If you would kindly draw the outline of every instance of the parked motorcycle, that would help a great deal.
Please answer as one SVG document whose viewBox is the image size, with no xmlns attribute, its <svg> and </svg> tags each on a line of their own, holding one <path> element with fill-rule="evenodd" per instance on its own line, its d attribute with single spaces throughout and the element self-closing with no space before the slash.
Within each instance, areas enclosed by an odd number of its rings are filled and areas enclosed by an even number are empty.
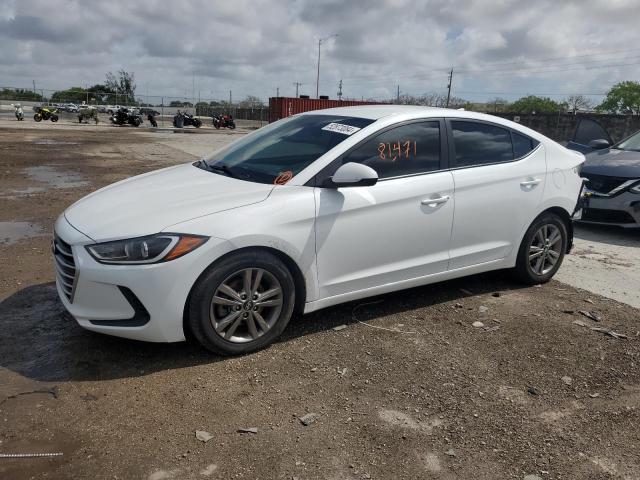
<svg viewBox="0 0 640 480">
<path fill-rule="evenodd" d="M 19 121 L 23 121 L 24 119 L 24 112 L 22 107 L 21 104 L 12 105 L 15 110 L 15 115 L 17 120 Z"/>
<path fill-rule="evenodd" d="M 219 115 L 215 114 L 213 117 L 213 126 L 217 129 L 224 128 L 235 129 L 236 127 L 233 117 L 230 115 Z"/>
<path fill-rule="evenodd" d="M 192 125 L 196 128 L 200 128 L 202 125 L 202 121 L 192 115 L 185 112 L 178 111 L 178 112 L 173 118 L 173 124 L 175 128 L 181 128 L 184 126 L 188 126 Z"/>
<path fill-rule="evenodd" d="M 53 122 L 57 122 L 59 118 L 57 114 L 58 114 L 58 109 L 50 109 L 47 107 L 39 107 L 38 111 L 34 115 L 34 119 L 37 123 L 43 120 L 50 120 Z"/>
<path fill-rule="evenodd" d="M 124 125 L 129 124 L 137 127 L 143 123 L 142 116 L 124 107 L 120 107 L 111 117 L 111 122 L 116 125 Z"/>
<path fill-rule="evenodd" d="M 149 122 L 150 122 L 153 127 L 157 127 L 157 120 L 156 122 L 155 117 L 152 113 L 148 113 L 147 118 Z"/>
</svg>

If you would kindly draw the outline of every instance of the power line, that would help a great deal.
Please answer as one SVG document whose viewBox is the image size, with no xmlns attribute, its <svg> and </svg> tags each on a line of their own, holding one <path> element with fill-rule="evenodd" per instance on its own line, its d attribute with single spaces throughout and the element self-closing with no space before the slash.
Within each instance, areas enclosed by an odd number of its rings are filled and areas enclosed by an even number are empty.
<svg viewBox="0 0 640 480">
<path fill-rule="evenodd" d="M 636 61 L 627 63 L 610 63 L 597 65 L 589 65 L 595 63 L 615 60 L 619 61 L 630 60 L 640 60 L 639 54 L 625 58 L 615 59 L 601 59 L 585 60 L 578 62 L 562 63 L 547 65 L 531 65 L 526 67 L 494 68 L 485 68 L 493 66 L 503 66 L 525 62 L 509 62 L 501 64 L 486 64 L 479 68 L 456 68 L 456 73 L 461 75 L 478 74 L 484 74 L 494 76 L 517 73 L 528 74 L 538 74 L 571 71 L 586 69 L 592 69 L 635 66 L 640 65 L 640 61 Z M 450 68 L 431 68 L 428 73 L 422 73 L 418 72 L 399 75 L 395 78 L 412 78 L 427 79 L 444 78 L 445 71 L 447 74 Z M 381 84 L 378 74 L 364 74 L 347 78 L 363 83 L 377 82 Z M 529 60 L 529 62 L 542 62 L 555 60 L 551 59 Z M 592 56 L 595 54 L 570 57 L 565 57 L 565 59 Z M 620 52 L 638 51 L 639 49 L 631 49 Z M 562 59 L 562 57 L 556 57 L 556 59 Z M 580 67 L 578 68 L 566 68 L 568 67 Z M 601 55 L 605 52 L 598 54 L 596 55 Z M 363 80 L 356 80 L 359 78 Z"/>
</svg>

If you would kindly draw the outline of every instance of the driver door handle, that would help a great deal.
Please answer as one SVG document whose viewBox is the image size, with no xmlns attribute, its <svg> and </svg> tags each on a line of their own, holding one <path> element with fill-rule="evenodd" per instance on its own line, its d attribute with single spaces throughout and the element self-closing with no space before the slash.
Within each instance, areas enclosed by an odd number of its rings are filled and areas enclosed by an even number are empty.
<svg viewBox="0 0 640 480">
<path fill-rule="evenodd" d="M 540 182 L 541 184 L 541 179 L 531 179 L 533 180 L 528 180 L 520 182 L 520 185 L 524 187 L 529 186 L 534 186 L 539 184 Z"/>
<path fill-rule="evenodd" d="M 450 198 L 450 196 L 449 195 L 445 195 L 437 198 L 431 198 L 423 199 L 421 202 L 422 205 L 426 205 L 430 207 L 435 207 L 438 205 L 446 203 Z"/>
</svg>

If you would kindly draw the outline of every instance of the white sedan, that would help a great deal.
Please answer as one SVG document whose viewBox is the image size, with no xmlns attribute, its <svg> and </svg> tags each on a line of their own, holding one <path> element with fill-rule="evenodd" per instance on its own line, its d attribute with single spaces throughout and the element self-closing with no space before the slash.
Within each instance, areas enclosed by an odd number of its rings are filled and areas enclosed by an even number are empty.
<svg viewBox="0 0 640 480">
<path fill-rule="evenodd" d="M 183 341 L 188 331 L 208 349 L 225 354 L 240 354 L 262 348 L 277 339 L 295 312 L 310 312 L 343 302 L 497 269 L 511 269 L 519 279 L 530 284 L 547 282 L 555 273 L 572 244 L 572 217 L 583 182 L 578 173 L 585 156 L 565 148 L 534 131 L 504 119 L 477 113 L 433 108 L 384 105 L 341 108 L 309 112 L 280 120 L 236 141 L 206 159 L 137 176 L 99 190 L 72 205 L 57 219 L 53 246 L 58 292 L 64 305 L 83 327 L 94 331 L 140 340 L 163 342 Z"/>
</svg>

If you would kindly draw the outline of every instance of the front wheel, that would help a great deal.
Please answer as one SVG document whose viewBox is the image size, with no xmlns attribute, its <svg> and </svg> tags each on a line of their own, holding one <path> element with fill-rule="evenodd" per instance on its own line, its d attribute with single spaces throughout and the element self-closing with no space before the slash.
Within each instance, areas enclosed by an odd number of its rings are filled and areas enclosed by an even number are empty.
<svg viewBox="0 0 640 480">
<path fill-rule="evenodd" d="M 50 118 L 52 122 L 57 122 L 59 118 L 58 116 L 54 114 L 54 115 L 50 116 L 52 117 Z"/>
<path fill-rule="evenodd" d="M 214 119 L 213 121 L 213 125 L 215 128 L 216 129 L 220 129 L 220 122 Z"/>
<path fill-rule="evenodd" d="M 234 255 L 206 270 L 194 287 L 189 301 L 189 326 L 196 339 L 206 348 L 214 352 L 226 355 L 244 354 L 264 348 L 278 338 L 288 323 L 292 315 L 295 301 L 295 288 L 292 276 L 285 264 L 273 254 L 261 251 L 253 251 Z"/>
<path fill-rule="evenodd" d="M 194 124 L 195 128 L 199 128 L 203 125 L 202 124 L 201 120 L 197 119 L 194 119 L 193 122 L 193 126 Z"/>
<path fill-rule="evenodd" d="M 231 122 L 228 124 L 228 128 L 233 130 L 234 128 L 235 130 L 236 126 L 234 122 Z"/>
<path fill-rule="evenodd" d="M 541 215 L 534 221 L 525 234 L 519 250 L 515 271 L 517 278 L 524 283 L 532 285 L 548 282 L 555 274 L 561 265 L 567 248 L 568 238 L 567 225 L 558 215 L 549 212 Z"/>
<path fill-rule="evenodd" d="M 42 115 L 40 113 L 36 113 L 33 118 L 34 118 L 34 121 L 39 122 L 42 120 Z"/>
</svg>

